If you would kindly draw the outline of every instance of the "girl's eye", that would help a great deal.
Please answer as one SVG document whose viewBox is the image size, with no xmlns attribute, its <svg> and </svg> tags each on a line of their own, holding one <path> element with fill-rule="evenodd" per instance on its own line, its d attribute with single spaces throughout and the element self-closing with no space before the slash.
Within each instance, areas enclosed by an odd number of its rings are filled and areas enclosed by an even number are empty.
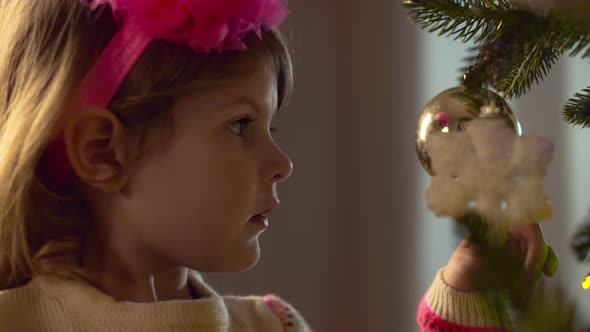
<svg viewBox="0 0 590 332">
<path fill-rule="evenodd" d="M 248 117 L 244 117 L 232 123 L 232 129 L 237 127 L 237 131 L 234 130 L 235 133 L 240 136 L 243 137 L 244 132 L 248 127 L 250 123 L 254 121 L 255 120 Z M 274 137 L 273 133 L 277 132 L 279 128 L 275 127 L 271 127 L 270 126 L 269 131 L 270 132 L 272 137 L 274 138 Z"/>
<path fill-rule="evenodd" d="M 237 125 L 238 131 L 233 131 L 238 135 L 242 137 L 243 137 L 243 131 L 247 129 L 248 125 L 254 120 L 248 117 L 244 117 L 232 123 L 232 129 L 236 127 L 235 125 Z"/>
</svg>

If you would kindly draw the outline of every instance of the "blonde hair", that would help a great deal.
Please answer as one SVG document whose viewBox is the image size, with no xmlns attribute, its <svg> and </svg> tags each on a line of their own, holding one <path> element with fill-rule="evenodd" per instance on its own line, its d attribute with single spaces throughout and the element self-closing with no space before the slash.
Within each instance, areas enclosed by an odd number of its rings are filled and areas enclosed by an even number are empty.
<svg viewBox="0 0 590 332">
<path fill-rule="evenodd" d="M 81 258 L 84 240 L 92 219 L 84 203 L 72 186 L 61 192 L 52 191 L 44 183 L 39 167 L 42 154 L 60 129 L 62 112 L 68 107 L 82 78 L 117 30 L 110 9 L 104 6 L 93 13 L 76 0 L 58 1 L 16 1 L 0 0 L 0 81 L 3 85 L 0 91 L 0 220 L 0 290 L 25 285 L 34 275 L 52 273 L 68 277 L 77 274 L 82 275 Z M 145 148 L 146 135 L 157 129 L 171 129 L 172 122 L 169 110 L 175 97 L 219 74 L 226 65 L 240 58 L 241 52 L 225 52 L 221 54 L 196 54 L 186 47 L 156 40 L 151 43 L 109 104 L 109 108 L 136 137 L 140 151 Z M 277 31 L 264 34 L 262 41 L 276 68 L 278 83 L 279 105 L 283 105 L 290 94 L 292 83 L 291 61 L 282 36 Z"/>
</svg>

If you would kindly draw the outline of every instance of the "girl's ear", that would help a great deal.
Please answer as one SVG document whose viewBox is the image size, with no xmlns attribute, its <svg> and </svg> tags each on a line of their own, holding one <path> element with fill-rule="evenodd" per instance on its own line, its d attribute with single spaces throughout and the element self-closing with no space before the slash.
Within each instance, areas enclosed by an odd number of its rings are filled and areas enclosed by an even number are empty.
<svg viewBox="0 0 590 332">
<path fill-rule="evenodd" d="M 66 118 L 65 132 L 65 140 L 68 156 L 73 170 L 82 182 L 103 192 L 116 192 L 122 190 L 128 181 L 128 172 L 126 167 L 127 157 L 126 145 L 124 139 L 124 127 L 116 116 L 106 108 L 93 107 L 72 113 Z"/>
</svg>

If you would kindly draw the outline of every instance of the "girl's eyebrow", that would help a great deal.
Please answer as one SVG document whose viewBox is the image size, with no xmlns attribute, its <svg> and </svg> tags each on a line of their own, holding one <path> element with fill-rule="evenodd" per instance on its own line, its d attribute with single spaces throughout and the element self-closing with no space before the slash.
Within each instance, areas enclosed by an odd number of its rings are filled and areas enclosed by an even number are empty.
<svg viewBox="0 0 590 332">
<path fill-rule="evenodd" d="M 266 113 L 262 111 L 267 107 L 264 106 L 256 100 L 246 96 L 242 96 L 225 104 L 223 104 L 223 108 L 242 104 L 245 104 L 251 107 L 255 112 L 260 113 Z M 273 108 L 270 115 L 271 117 L 276 114 L 277 110 Z"/>
</svg>

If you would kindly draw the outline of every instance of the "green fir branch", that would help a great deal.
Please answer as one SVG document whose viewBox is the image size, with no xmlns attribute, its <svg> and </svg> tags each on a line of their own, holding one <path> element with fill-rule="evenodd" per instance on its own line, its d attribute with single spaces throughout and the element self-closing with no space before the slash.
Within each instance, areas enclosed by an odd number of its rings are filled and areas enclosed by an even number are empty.
<svg viewBox="0 0 590 332">
<path fill-rule="evenodd" d="M 485 78 L 485 83 L 489 84 L 508 98 L 519 97 L 530 89 L 533 83 L 539 83 L 548 75 L 551 68 L 566 48 L 565 42 L 552 32 L 551 27 L 555 20 L 550 18 L 539 17 L 527 12 L 518 12 L 518 19 L 504 20 L 504 24 L 496 31 L 494 39 L 481 47 L 477 64 L 481 71 L 485 71 L 489 74 Z M 482 58 L 483 54 L 487 54 L 487 59 Z M 558 40 L 564 42 L 558 44 Z"/>
<path fill-rule="evenodd" d="M 509 0 L 407 0 L 402 3 L 408 10 L 412 18 L 421 28 L 465 42 L 474 41 L 480 44 L 476 55 L 469 58 L 470 63 L 464 83 L 471 87 L 490 85 L 507 98 L 519 97 L 530 90 L 534 83 L 538 84 L 547 77 L 553 65 L 561 55 L 566 53 L 570 56 L 580 55 L 584 58 L 590 58 L 590 20 L 566 16 L 562 13 L 552 13 L 541 17 L 520 9 Z M 564 109 L 564 118 L 569 123 L 586 127 L 590 126 L 590 112 L 586 100 L 589 92 L 585 90 L 583 94 L 578 94 L 568 102 Z"/>
<path fill-rule="evenodd" d="M 549 74 L 550 69 L 562 53 L 552 48 L 550 41 L 540 38 L 534 41 L 528 41 L 519 45 L 519 49 L 514 52 L 511 57 L 499 62 L 499 79 L 493 83 L 494 87 L 508 98 L 519 97 L 528 91 L 534 82 L 538 84 Z"/>
<path fill-rule="evenodd" d="M 589 57 L 587 55 L 590 51 L 590 21 L 586 20 L 577 20 L 571 17 L 555 16 L 551 16 L 551 20 L 549 22 L 549 31 L 551 31 L 554 48 L 558 49 L 563 52 L 571 51 L 567 56 L 574 57 L 583 51 L 584 51 L 582 57 Z"/>
<path fill-rule="evenodd" d="M 565 121 L 575 126 L 577 125 L 583 128 L 590 127 L 590 87 L 586 87 L 581 93 L 576 93 L 574 97 L 568 100 L 567 104 L 563 107 L 563 111 L 562 113 Z"/>
<path fill-rule="evenodd" d="M 406 0 L 402 3 L 408 10 L 414 22 L 419 25 L 422 29 L 428 29 L 428 32 L 438 32 L 439 36 L 443 35 L 451 37 L 455 40 L 459 39 L 463 42 L 467 42 L 471 40 L 481 31 L 493 32 L 503 19 L 511 15 L 515 8 L 511 3 L 505 0 L 498 1 L 482 0 Z M 476 43 L 486 38 L 485 34 L 476 39 Z"/>
</svg>

